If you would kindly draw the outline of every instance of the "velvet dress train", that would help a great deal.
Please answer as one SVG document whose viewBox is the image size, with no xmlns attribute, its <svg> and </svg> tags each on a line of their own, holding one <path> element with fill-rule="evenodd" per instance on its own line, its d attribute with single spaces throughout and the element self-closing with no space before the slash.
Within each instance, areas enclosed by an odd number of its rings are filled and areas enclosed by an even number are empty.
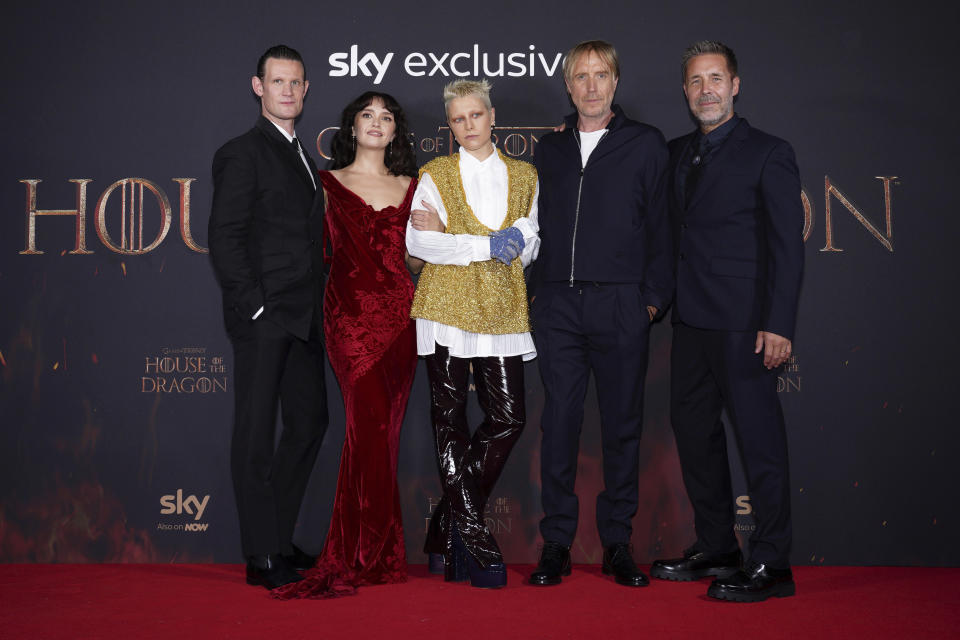
<svg viewBox="0 0 960 640">
<path fill-rule="evenodd" d="M 316 566 L 304 573 L 304 580 L 278 588 L 272 593 L 279 598 L 324 598 L 352 594 L 357 586 L 406 581 L 407 571 L 397 476 L 397 461 L 400 431 L 416 367 L 415 327 L 409 315 L 415 289 L 404 261 L 405 248 L 404 237 L 416 180 L 412 180 L 401 205 L 377 211 L 324 170 L 319 175 L 327 196 L 325 231 L 333 251 L 324 302 L 324 323 L 327 351 L 344 399 L 346 426 L 334 506 L 328 536 Z"/>
</svg>

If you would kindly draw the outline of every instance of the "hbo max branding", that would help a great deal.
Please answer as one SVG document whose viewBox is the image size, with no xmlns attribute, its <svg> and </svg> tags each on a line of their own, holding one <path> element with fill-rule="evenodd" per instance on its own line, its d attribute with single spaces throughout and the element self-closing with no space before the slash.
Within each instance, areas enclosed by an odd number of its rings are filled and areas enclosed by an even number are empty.
<svg viewBox="0 0 960 640">
<path fill-rule="evenodd" d="M 526 51 L 512 52 L 483 52 L 479 44 L 474 44 L 470 51 L 448 52 L 410 52 L 400 60 L 393 51 L 382 55 L 372 52 L 364 52 L 354 43 L 347 52 L 337 52 L 330 54 L 328 61 L 330 66 L 329 77 L 356 77 L 362 75 L 373 78 L 373 84 L 380 84 L 395 61 L 399 62 L 395 68 L 412 77 L 431 77 L 435 76 L 452 77 L 531 77 L 541 74 L 549 77 L 554 75 L 560 67 L 563 57 L 562 52 L 546 54 L 536 51 L 536 45 L 530 44 Z"/>
</svg>

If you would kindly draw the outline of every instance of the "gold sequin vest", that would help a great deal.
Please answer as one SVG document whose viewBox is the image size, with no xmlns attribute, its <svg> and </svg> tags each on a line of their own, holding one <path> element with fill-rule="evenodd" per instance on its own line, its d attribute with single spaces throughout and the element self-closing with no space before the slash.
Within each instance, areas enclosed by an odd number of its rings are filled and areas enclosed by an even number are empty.
<svg viewBox="0 0 960 640">
<path fill-rule="evenodd" d="M 466 266 L 425 264 L 416 289 L 411 312 L 411 317 L 427 319 L 469 332 L 494 335 L 530 332 L 522 260 L 518 257 L 508 266 L 494 259 L 472 263 Z M 420 176 L 428 172 L 438 188 L 448 217 L 446 233 L 487 236 L 491 230 L 478 220 L 467 203 L 459 169 L 459 154 L 434 158 L 420 169 Z M 537 170 L 529 163 L 501 156 L 508 170 L 508 194 L 507 213 L 500 229 L 505 229 L 529 212 L 536 189 Z"/>
</svg>

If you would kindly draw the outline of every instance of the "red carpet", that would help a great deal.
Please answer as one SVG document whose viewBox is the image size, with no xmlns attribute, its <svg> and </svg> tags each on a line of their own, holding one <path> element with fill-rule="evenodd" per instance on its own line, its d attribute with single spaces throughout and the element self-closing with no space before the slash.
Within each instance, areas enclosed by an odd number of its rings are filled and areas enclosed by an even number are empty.
<svg viewBox="0 0 960 640">
<path fill-rule="evenodd" d="M 705 598 L 707 581 L 696 583 L 655 582 L 648 588 L 622 588 L 600 574 L 598 566 L 577 566 L 559 587 L 539 588 L 522 584 L 532 567 L 517 567 L 510 571 L 508 588 L 486 592 L 430 576 L 423 565 L 412 566 L 410 580 L 405 584 L 361 588 L 357 596 L 333 600 L 281 602 L 271 599 L 265 590 L 245 585 L 240 565 L 0 565 L 0 638 L 167 638 L 411 638 L 440 640 L 530 638 L 718 638 L 960 638 L 960 569 L 861 567 L 796 567 L 797 596 L 754 604 L 725 603 Z"/>
</svg>

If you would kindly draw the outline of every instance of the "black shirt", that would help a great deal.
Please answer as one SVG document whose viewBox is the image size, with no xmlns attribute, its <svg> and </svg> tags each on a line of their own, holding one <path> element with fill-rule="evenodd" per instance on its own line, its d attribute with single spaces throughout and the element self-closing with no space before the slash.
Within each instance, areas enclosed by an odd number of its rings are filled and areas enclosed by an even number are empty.
<svg viewBox="0 0 960 640">
<path fill-rule="evenodd" d="M 683 193 L 688 194 L 686 182 L 695 166 L 698 174 L 710 161 L 739 122 L 740 118 L 735 113 L 732 118 L 705 135 L 699 130 L 689 146 L 678 169 L 678 180 Z"/>
</svg>

